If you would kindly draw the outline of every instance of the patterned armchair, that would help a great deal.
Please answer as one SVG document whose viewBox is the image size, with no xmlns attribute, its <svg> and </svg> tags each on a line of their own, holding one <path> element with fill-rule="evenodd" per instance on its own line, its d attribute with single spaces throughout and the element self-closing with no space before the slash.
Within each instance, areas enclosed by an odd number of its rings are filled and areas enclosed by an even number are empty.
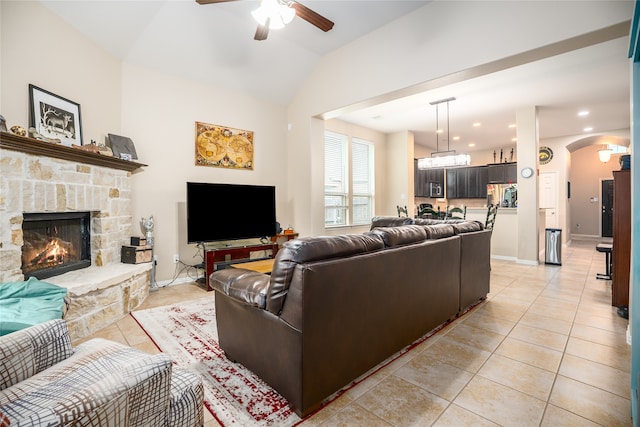
<svg viewBox="0 0 640 427">
<path fill-rule="evenodd" d="M 98 426 L 203 426 L 203 388 L 201 380 L 197 375 L 172 365 L 171 359 L 164 354 L 151 355 L 115 342 L 101 339 L 92 339 L 72 348 L 65 320 L 57 319 L 0 337 L 0 426 L 67 425 Z"/>
</svg>

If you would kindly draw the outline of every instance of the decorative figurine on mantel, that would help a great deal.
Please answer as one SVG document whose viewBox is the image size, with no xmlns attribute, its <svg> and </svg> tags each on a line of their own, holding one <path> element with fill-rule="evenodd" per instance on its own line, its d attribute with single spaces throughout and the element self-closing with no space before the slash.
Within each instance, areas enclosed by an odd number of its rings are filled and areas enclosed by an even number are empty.
<svg viewBox="0 0 640 427">
<path fill-rule="evenodd" d="M 104 145 L 100 145 L 96 143 L 96 141 L 92 139 L 90 144 L 79 145 L 73 144 L 72 147 L 78 149 L 103 155 L 109 156 L 113 156 L 112 150 L 108 147 Z"/>
<path fill-rule="evenodd" d="M 6 127 L 6 122 L 5 118 L 1 115 L 0 116 L 0 132 L 8 132 L 7 125 Z"/>
<path fill-rule="evenodd" d="M 36 128 L 34 127 L 30 127 L 29 129 L 29 133 L 32 138 L 51 143 L 61 143 L 61 140 L 57 138 L 52 138 L 46 137 L 37 132 Z"/>
<path fill-rule="evenodd" d="M 23 137 L 27 135 L 26 130 L 21 126 L 16 125 L 11 127 L 10 130 L 13 134 L 20 136 L 24 136 Z"/>
</svg>

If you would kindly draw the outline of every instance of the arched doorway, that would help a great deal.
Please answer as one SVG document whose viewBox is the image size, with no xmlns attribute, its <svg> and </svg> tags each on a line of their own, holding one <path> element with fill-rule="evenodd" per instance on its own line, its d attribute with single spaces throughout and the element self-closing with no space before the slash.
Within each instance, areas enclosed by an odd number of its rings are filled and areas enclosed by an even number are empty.
<svg viewBox="0 0 640 427">
<path fill-rule="evenodd" d="M 620 170 L 619 161 L 619 154 L 614 154 L 608 162 L 604 163 L 599 159 L 598 151 L 607 146 L 617 146 L 628 147 L 630 142 L 629 138 L 609 135 L 598 135 L 580 139 L 566 146 L 570 156 L 570 166 L 568 180 L 571 184 L 571 194 L 568 203 L 569 214 L 567 222 L 572 239 L 590 239 L 597 240 L 604 237 L 612 237 L 613 170 Z"/>
</svg>

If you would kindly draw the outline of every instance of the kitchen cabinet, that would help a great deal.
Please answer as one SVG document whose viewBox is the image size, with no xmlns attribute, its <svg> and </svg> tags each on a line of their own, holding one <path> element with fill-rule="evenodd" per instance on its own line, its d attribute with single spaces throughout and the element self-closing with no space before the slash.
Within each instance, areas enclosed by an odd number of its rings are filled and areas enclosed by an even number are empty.
<svg viewBox="0 0 640 427">
<path fill-rule="evenodd" d="M 486 166 L 476 166 L 474 167 L 469 167 L 451 168 L 446 170 L 446 197 L 449 199 L 476 198 L 485 198 L 487 194 L 486 189 L 487 184 L 488 170 Z"/>
<path fill-rule="evenodd" d="M 488 183 L 517 183 L 517 165 L 516 161 L 511 163 L 489 164 L 488 167 Z"/>
<path fill-rule="evenodd" d="M 458 169 L 446 169 L 446 190 L 445 195 L 447 199 L 451 199 L 460 198 L 457 184 L 458 178 L 459 172 L 458 174 Z"/>
<path fill-rule="evenodd" d="M 468 198 L 486 198 L 487 194 L 488 174 L 488 168 L 485 166 L 469 167 L 468 187 Z"/>
<path fill-rule="evenodd" d="M 419 170 L 417 166 L 417 159 L 414 159 L 414 197 L 444 197 L 444 168 L 432 169 Z M 432 186 L 438 186 L 442 189 L 439 196 L 435 193 L 431 193 Z"/>
<path fill-rule="evenodd" d="M 425 170 L 418 169 L 417 159 L 414 159 L 414 197 L 425 197 L 426 191 L 426 177 Z"/>
</svg>

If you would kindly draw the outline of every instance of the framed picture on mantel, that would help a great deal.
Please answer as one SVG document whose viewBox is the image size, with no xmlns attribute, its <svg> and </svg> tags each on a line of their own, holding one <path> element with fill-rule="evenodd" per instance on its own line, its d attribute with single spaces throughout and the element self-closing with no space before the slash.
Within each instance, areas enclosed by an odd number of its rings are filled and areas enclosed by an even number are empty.
<svg viewBox="0 0 640 427">
<path fill-rule="evenodd" d="M 55 139 L 59 139 L 62 144 L 67 146 L 78 145 L 82 145 L 82 132 L 80 110 L 79 104 L 35 86 L 29 83 L 30 115 L 30 127 L 35 129 L 37 133 L 47 138 Z"/>
</svg>

